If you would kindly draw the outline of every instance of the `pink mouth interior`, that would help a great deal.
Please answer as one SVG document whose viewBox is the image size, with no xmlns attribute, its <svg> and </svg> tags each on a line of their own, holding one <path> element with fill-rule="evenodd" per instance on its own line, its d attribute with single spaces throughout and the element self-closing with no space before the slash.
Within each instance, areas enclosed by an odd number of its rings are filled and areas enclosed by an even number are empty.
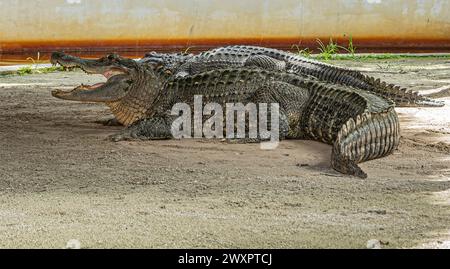
<svg viewBox="0 0 450 269">
<path fill-rule="evenodd" d="M 124 73 L 118 70 L 108 70 L 103 73 L 103 76 L 107 79 L 108 79 L 115 75 L 122 74 Z M 106 84 L 103 82 L 101 83 L 97 83 L 93 85 L 85 86 L 84 87 L 88 89 L 95 89 L 100 87 Z"/>
<path fill-rule="evenodd" d="M 125 73 L 121 70 L 114 69 L 106 71 L 102 74 L 107 80 L 116 75 L 123 74 Z M 93 85 L 84 85 L 84 84 L 74 89 L 89 90 L 93 90 L 98 88 L 106 84 L 106 82 L 101 82 Z"/>
<path fill-rule="evenodd" d="M 105 76 L 106 79 L 108 79 L 113 76 L 113 71 L 109 70 L 105 72 L 104 71 L 103 76 Z"/>
<path fill-rule="evenodd" d="M 88 89 L 95 89 L 104 85 L 106 83 L 97 83 L 88 87 L 90 88 Z"/>
<path fill-rule="evenodd" d="M 109 71 L 105 71 L 103 74 L 104 77 L 105 75 L 105 78 L 109 79 L 111 77 L 115 75 L 122 74 L 123 74 L 123 72 L 119 70 L 107 70 Z"/>
</svg>

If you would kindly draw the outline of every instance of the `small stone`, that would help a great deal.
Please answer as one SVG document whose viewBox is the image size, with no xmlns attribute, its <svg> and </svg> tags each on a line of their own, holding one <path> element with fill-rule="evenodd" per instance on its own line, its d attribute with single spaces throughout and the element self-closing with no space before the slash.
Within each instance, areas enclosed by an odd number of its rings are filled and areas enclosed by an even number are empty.
<svg viewBox="0 0 450 269">
<path fill-rule="evenodd" d="M 366 245 L 367 249 L 381 249 L 381 242 L 379 240 L 375 239 L 372 239 L 368 241 Z"/>
<path fill-rule="evenodd" d="M 81 249 L 81 242 L 80 244 L 79 240 L 74 239 L 70 239 L 67 243 L 65 248 L 68 249 Z"/>
<path fill-rule="evenodd" d="M 387 211 L 385 210 L 380 210 L 376 209 L 378 210 L 369 210 L 368 213 L 370 213 L 382 215 L 386 215 L 387 213 Z"/>
</svg>

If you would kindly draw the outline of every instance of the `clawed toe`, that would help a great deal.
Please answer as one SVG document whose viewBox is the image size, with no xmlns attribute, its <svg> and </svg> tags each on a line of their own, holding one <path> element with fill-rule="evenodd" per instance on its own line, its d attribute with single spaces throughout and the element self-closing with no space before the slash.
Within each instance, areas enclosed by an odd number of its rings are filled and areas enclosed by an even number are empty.
<svg viewBox="0 0 450 269">
<path fill-rule="evenodd" d="M 228 139 L 222 140 L 230 144 L 243 144 L 258 143 L 262 142 L 262 140 L 258 138 L 242 138 L 238 139 Z"/>
<path fill-rule="evenodd" d="M 111 135 L 108 137 L 110 141 L 116 142 L 123 141 L 128 141 L 137 139 L 137 136 L 136 136 L 129 132 L 124 132 L 120 133 Z"/>
<path fill-rule="evenodd" d="M 94 121 L 95 123 L 104 125 L 105 126 L 122 126 L 122 124 L 115 118 L 104 118 L 102 119 L 101 119 Z"/>
<path fill-rule="evenodd" d="M 108 138 L 109 141 L 116 142 L 123 141 L 127 140 L 126 137 L 120 134 L 116 134 L 114 135 L 110 135 Z"/>
</svg>

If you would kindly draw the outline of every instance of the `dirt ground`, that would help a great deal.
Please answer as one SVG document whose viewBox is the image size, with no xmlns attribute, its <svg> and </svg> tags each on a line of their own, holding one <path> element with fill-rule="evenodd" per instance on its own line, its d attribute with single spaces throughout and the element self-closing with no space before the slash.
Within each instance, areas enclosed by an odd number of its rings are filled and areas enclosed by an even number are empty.
<svg viewBox="0 0 450 269">
<path fill-rule="evenodd" d="M 84 248 L 365 248 L 369 239 L 380 239 L 386 248 L 450 248 L 450 60 L 427 60 L 342 62 L 336 64 L 353 67 L 403 86 L 439 97 L 448 104 L 443 108 L 398 108 L 403 135 L 399 149 L 392 156 L 360 164 L 370 177 L 365 180 L 341 175 L 330 168 L 331 146 L 311 141 L 283 141 L 275 151 L 262 151 L 257 144 L 229 144 L 218 141 L 195 140 L 110 143 L 106 138 L 121 128 L 100 125 L 96 121 L 109 115 L 108 109 L 102 105 L 63 101 L 52 97 L 49 92 L 55 88 L 70 88 L 81 83 L 92 83 L 104 79 L 79 72 L 65 72 L 19 76 L 0 76 L 0 248 L 64 248 L 69 239 L 78 239 Z"/>
</svg>

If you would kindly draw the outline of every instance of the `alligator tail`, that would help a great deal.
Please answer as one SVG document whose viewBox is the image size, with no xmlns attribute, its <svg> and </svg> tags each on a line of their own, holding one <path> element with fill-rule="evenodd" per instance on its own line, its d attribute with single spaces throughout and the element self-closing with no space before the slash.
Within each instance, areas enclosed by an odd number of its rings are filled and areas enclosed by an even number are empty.
<svg viewBox="0 0 450 269">
<path fill-rule="evenodd" d="M 416 92 L 402 88 L 393 84 L 387 84 L 387 83 L 369 76 L 364 75 L 361 79 L 365 82 L 370 85 L 370 90 L 376 94 L 392 100 L 399 107 L 441 107 L 445 105 L 444 102 L 431 99 L 420 95 Z"/>
<path fill-rule="evenodd" d="M 358 71 L 349 70 L 344 68 L 327 66 L 326 71 L 309 74 L 315 76 L 316 76 L 320 79 L 353 87 L 367 90 L 377 95 L 391 100 L 395 103 L 397 107 L 441 107 L 445 105 L 445 103 L 441 101 L 431 99 L 423 96 L 416 92 L 391 84 L 385 82 L 370 76 L 365 75 Z"/>
<path fill-rule="evenodd" d="M 383 157 L 392 153 L 398 147 L 400 136 L 400 129 L 399 120 L 395 110 L 393 101 L 363 90 L 342 86 L 316 82 L 312 80 L 300 85 L 308 89 L 311 95 L 302 112 L 302 119 L 300 123 L 300 128 L 305 138 L 311 139 L 333 145 L 331 160 L 332 167 L 342 173 L 366 178 L 367 174 L 357 165 L 366 161 Z M 293 85 L 297 83 L 292 80 Z"/>
<path fill-rule="evenodd" d="M 393 84 L 389 84 L 380 80 L 367 75 L 362 74 L 361 72 L 340 67 L 331 66 L 320 62 L 304 60 L 296 56 L 292 59 L 289 67 L 297 74 L 307 74 L 325 81 L 331 82 L 363 89 L 370 91 L 379 96 L 390 99 L 395 102 L 396 106 L 401 107 L 441 107 L 445 105 L 444 102 L 431 99 L 420 95 L 416 92 L 402 88 Z"/>
<path fill-rule="evenodd" d="M 359 115 L 355 118 L 351 118 L 344 124 L 339 132 L 336 140 L 333 145 L 331 161 L 333 169 L 343 173 L 357 176 L 365 179 L 367 175 L 357 164 L 372 159 L 380 158 L 390 154 L 398 147 L 400 135 L 399 121 L 394 109 L 390 107 L 387 111 L 379 113 L 373 113 L 367 112 Z"/>
</svg>

